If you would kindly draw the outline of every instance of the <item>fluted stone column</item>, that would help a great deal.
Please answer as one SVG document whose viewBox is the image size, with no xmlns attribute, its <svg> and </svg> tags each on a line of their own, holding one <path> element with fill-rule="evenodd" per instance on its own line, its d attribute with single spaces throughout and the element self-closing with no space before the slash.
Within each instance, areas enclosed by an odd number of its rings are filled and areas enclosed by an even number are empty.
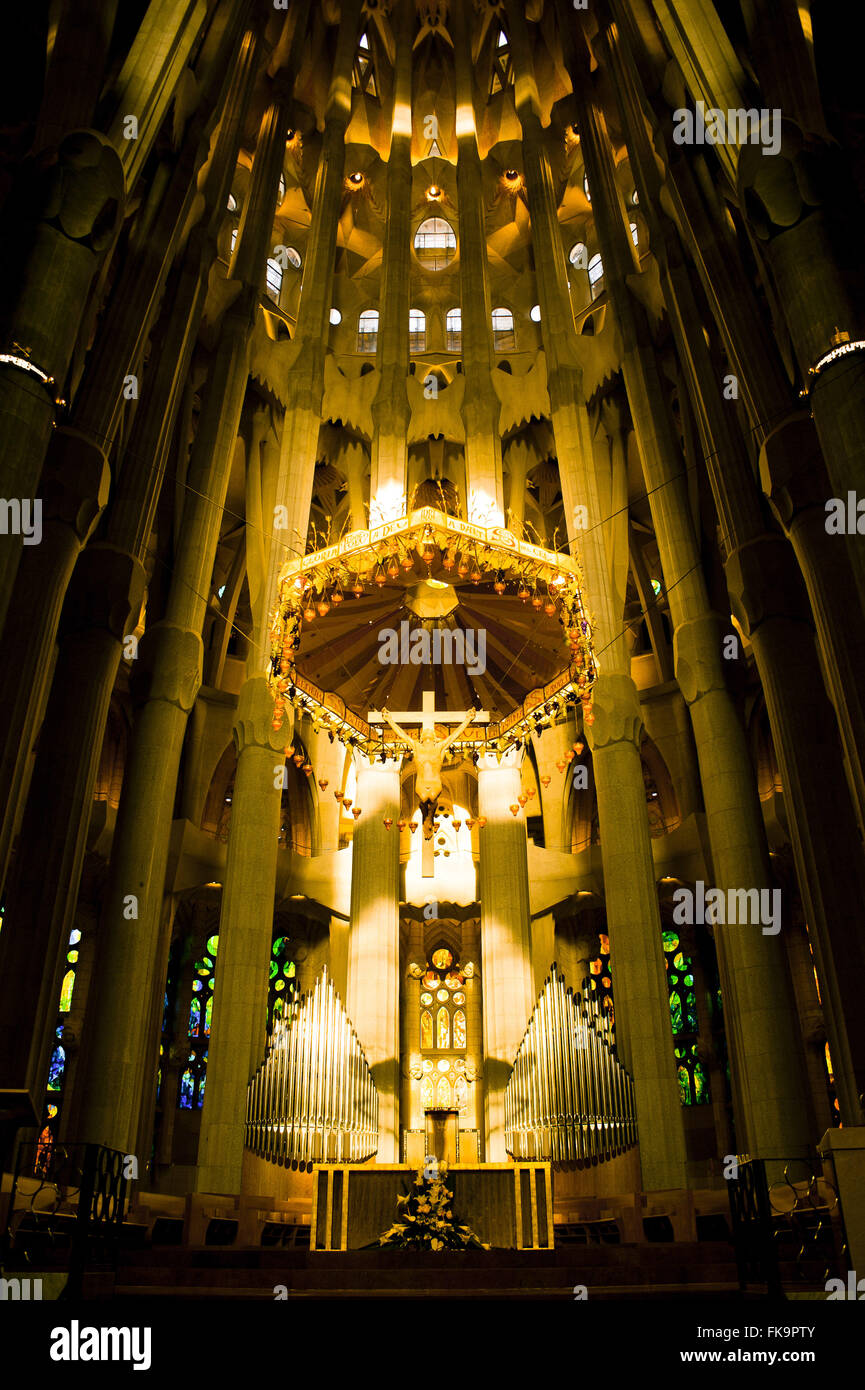
<svg viewBox="0 0 865 1390">
<path fill-rule="evenodd" d="M 483 754 L 478 765 L 478 814 L 488 819 L 480 834 L 479 894 L 481 907 L 481 936 L 483 995 L 486 1161 L 506 1162 L 504 1096 L 515 1058 L 534 1004 L 530 933 L 530 911 L 525 820 L 522 814 L 514 818 L 509 809 L 521 792 L 520 751 L 512 748 L 499 762 L 494 754 Z"/>
<path fill-rule="evenodd" d="M 399 759 L 372 762 L 356 753 L 357 786 L 354 805 L 363 812 L 356 822 L 353 840 L 347 1010 L 371 1069 L 379 1099 L 379 1162 L 399 1162 L 399 995 L 399 835 L 396 829 L 400 803 Z M 388 816 L 394 823 L 389 831 L 382 822 Z"/>
<path fill-rule="evenodd" d="M 6 893 L 6 922 L 0 936 L 0 1109 L 6 1110 L 2 1097 L 18 1091 L 23 1123 L 40 1122 L 69 933 L 72 929 L 77 896 L 64 891 L 66 883 L 78 884 L 84 857 L 89 816 L 81 810 L 91 802 L 111 693 L 110 686 L 102 692 L 102 700 L 82 703 L 77 698 L 77 667 L 103 664 L 105 649 L 116 652 L 126 631 L 136 623 L 144 592 L 143 568 L 121 552 L 102 546 L 87 551 L 87 564 L 78 567 L 66 604 L 57 665 L 62 678 L 55 681 L 40 735 L 39 755 L 23 822 L 17 855 Z M 29 1118 L 24 1111 L 25 1096 L 33 1110 Z M 80 751 L 68 757 L 70 747 Z"/>
<path fill-rule="evenodd" d="M 282 750 L 283 736 L 272 729 L 273 701 L 264 676 L 248 679 L 241 692 L 234 734 L 238 756 L 219 931 L 219 954 L 215 980 L 213 1013 L 195 1185 L 200 1192 L 240 1192 L 247 1085 L 264 1057 L 269 967 L 273 929 L 274 897 L 284 754 Z"/>
<path fill-rule="evenodd" d="M 285 525 L 275 531 L 268 584 L 271 602 L 275 602 L 279 570 L 286 562 L 305 552 L 324 389 L 324 366 L 340 209 L 344 194 L 345 134 L 351 112 L 351 78 L 360 21 L 361 0 L 343 0 L 313 199 L 312 212 L 295 335 L 291 344 L 276 499 L 277 506 L 285 508 Z"/>
<path fill-rule="evenodd" d="M 69 134 L 61 143 L 55 163 L 43 169 L 28 197 L 16 209 L 16 238 L 7 247 L 5 272 L 16 291 L 7 301 L 0 325 L 0 350 L 19 359 L 25 365 L 0 364 L 0 423 L 3 439 L 3 496 L 34 506 L 40 475 L 55 422 L 55 400 L 67 375 L 88 295 L 103 257 L 121 223 L 124 200 L 123 170 L 116 152 L 105 138 L 90 130 Z M 9 534 L 0 547 L 0 632 L 4 625 L 23 546 L 23 535 Z"/>
<path fill-rule="evenodd" d="M 681 464 L 645 312 L 628 287 L 627 277 L 633 274 L 633 253 L 603 117 L 585 92 L 585 79 L 572 57 L 571 66 L 584 155 L 612 305 L 623 344 L 622 370 L 642 463 L 673 621 L 676 676 L 691 713 L 701 773 L 716 884 L 723 889 L 772 889 L 761 815 L 744 733 L 723 678 L 721 666 L 721 631 L 717 617 L 710 612 Z M 727 925 L 716 932 L 725 995 L 733 1004 L 732 1048 L 739 1099 L 740 1136 L 752 1154 L 772 1156 L 804 1153 L 809 1143 L 806 1103 L 799 1069 L 789 1062 L 801 1052 L 783 945 L 776 936 L 765 935 L 760 924 Z M 756 1059 L 761 1069 L 759 1087 L 753 1080 Z"/>
<path fill-rule="evenodd" d="M 410 412 L 406 386 L 409 364 L 409 321 L 411 273 L 412 168 L 411 159 L 412 120 L 411 105 L 412 71 L 412 47 L 415 7 L 410 0 L 399 0 L 392 13 L 396 48 L 394 75 L 392 131 L 386 178 L 387 214 L 380 281 L 380 317 L 376 361 L 380 383 L 371 409 L 375 428 L 372 444 L 370 491 L 371 525 L 402 515 L 405 510 L 407 447 L 406 441 Z"/>
<path fill-rule="evenodd" d="M 504 524 L 499 404 L 492 382 L 491 310 L 482 173 L 474 117 L 474 66 L 472 62 L 466 7 L 456 4 L 450 14 L 453 30 L 457 112 L 457 182 L 459 209 L 459 247 L 462 324 L 462 358 L 466 382 L 462 413 L 465 427 L 466 517 L 489 525 Z"/>
<path fill-rule="evenodd" d="M 90 1020 L 91 1056 L 82 1126 L 86 1138 L 126 1149 L 136 1132 L 141 1082 L 135 1060 L 146 1053 L 146 1006 L 158 932 L 176 783 L 187 719 L 201 683 L 202 647 L 201 632 L 248 375 L 249 338 L 259 295 L 260 271 L 266 255 L 285 140 L 286 98 L 284 92 L 263 114 L 252 181 L 235 260 L 252 278 L 240 282 L 239 295 L 224 316 L 189 466 L 188 481 L 166 614 L 142 639 L 137 675 L 147 694 L 137 719 L 115 832 L 104 911 L 95 1016 Z M 111 982 L 121 978 L 128 982 L 122 1002 Z M 119 1058 L 116 1043 L 121 1028 L 127 1048 Z"/>
<path fill-rule="evenodd" d="M 523 133 L 523 158 L 530 213 L 552 417 L 570 546 L 582 559 L 587 607 L 594 617 L 594 643 L 600 655 L 601 677 L 594 690 L 596 719 L 589 738 L 598 803 L 608 931 L 615 960 L 618 1050 L 635 1081 L 643 1188 L 649 1190 L 683 1187 L 686 1180 L 685 1142 L 675 1068 L 654 869 L 639 748 L 641 717 L 622 628 L 629 561 L 626 476 L 622 454 L 594 441 L 582 386 L 584 361 L 595 349 L 591 339 L 576 340 L 567 287 L 567 271 L 558 221 L 550 157 L 540 119 L 540 99 L 531 66 L 524 59 L 518 69 L 517 106 Z M 530 52 L 522 8 L 516 1 L 508 6 L 515 60 Z M 543 801 L 546 826 L 549 794 Z M 561 781 L 573 774 L 569 763 Z M 560 807 L 565 787 L 559 782 Z"/>
<path fill-rule="evenodd" d="M 568 789 L 576 762 L 566 763 L 563 771 L 559 771 L 557 763 L 565 759 L 575 741 L 575 725 L 571 719 L 566 719 L 543 731 L 542 737 L 534 733 L 533 742 L 539 778 L 548 777 L 550 781 L 547 787 L 539 785 L 539 796 L 544 828 L 544 844 L 547 849 L 570 852 L 570 844 L 565 834 L 565 821 L 568 802 Z"/>
</svg>

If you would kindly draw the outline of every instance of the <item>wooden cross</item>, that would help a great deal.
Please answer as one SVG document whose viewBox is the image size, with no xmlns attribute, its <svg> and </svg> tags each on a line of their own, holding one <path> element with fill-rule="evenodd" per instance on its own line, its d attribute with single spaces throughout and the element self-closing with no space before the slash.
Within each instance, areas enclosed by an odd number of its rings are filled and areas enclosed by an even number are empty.
<svg viewBox="0 0 865 1390">
<path fill-rule="evenodd" d="M 404 711 L 390 712 L 392 719 L 402 726 L 420 724 L 422 733 L 430 733 L 435 737 L 435 726 L 437 722 L 441 724 L 460 724 L 465 717 L 464 712 L 453 714 L 435 710 L 435 691 L 425 690 L 422 695 L 422 711 Z M 428 839 L 424 837 L 422 841 L 422 878 L 434 878 L 434 835 Z M 382 725 L 385 721 L 380 712 L 370 711 L 368 715 L 369 725 Z M 489 724 L 489 714 L 486 712 L 477 712 L 472 724 Z"/>
<path fill-rule="evenodd" d="M 435 709 L 435 691 L 425 690 L 422 694 L 422 711 L 390 711 L 391 717 L 399 724 L 420 725 L 422 732 L 435 732 L 435 724 L 460 724 L 464 716 L 464 711 L 453 714 Z M 368 723 L 372 726 L 382 725 L 385 721 L 380 712 L 370 711 L 368 715 Z M 489 724 L 489 713 L 479 711 L 472 722 L 475 725 Z"/>
</svg>

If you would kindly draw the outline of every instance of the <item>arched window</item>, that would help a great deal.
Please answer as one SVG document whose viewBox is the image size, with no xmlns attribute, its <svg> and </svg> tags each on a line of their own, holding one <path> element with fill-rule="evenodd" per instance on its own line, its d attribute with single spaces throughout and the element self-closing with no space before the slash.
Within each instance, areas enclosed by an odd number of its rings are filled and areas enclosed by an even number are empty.
<svg viewBox="0 0 865 1390">
<path fill-rule="evenodd" d="M 378 96 L 375 76 L 374 66 L 371 59 L 370 46 L 368 35 L 365 31 L 360 37 L 352 71 L 352 85 L 367 94 L 374 97 Z"/>
<path fill-rule="evenodd" d="M 424 352 L 426 345 L 426 317 L 422 310 L 413 309 L 409 310 L 409 353 L 415 353 Z"/>
<path fill-rule="evenodd" d="M 456 239 L 453 229 L 445 219 L 438 217 L 425 219 L 419 226 L 414 237 L 414 248 L 421 265 L 428 270 L 438 271 L 446 267 L 456 254 Z"/>
<path fill-rule="evenodd" d="M 638 248 L 639 242 L 638 228 L 636 223 L 630 221 L 630 230 L 634 246 Z"/>
<path fill-rule="evenodd" d="M 671 1021 L 681 1103 L 685 1106 L 707 1104 L 710 1100 L 708 1079 L 698 1055 L 699 1027 L 694 973 L 691 959 L 683 953 L 678 933 L 674 930 L 664 930 L 662 940 L 668 984 Z"/>
<path fill-rule="evenodd" d="M 266 263 L 266 291 L 269 297 L 278 303 L 283 275 L 283 270 L 279 260 L 269 257 Z"/>
<path fill-rule="evenodd" d="M 455 352 L 461 351 L 462 337 L 461 308 L 457 307 L 447 312 L 446 319 L 446 338 L 447 350 Z"/>
<path fill-rule="evenodd" d="M 421 1012 L 420 1022 L 421 1042 L 420 1044 L 422 1049 L 432 1049 L 434 1045 L 432 1015 L 428 1008 Z"/>
<path fill-rule="evenodd" d="M 365 310 L 359 315 L 358 324 L 357 350 L 359 353 L 372 352 L 376 351 L 379 325 L 379 312 L 375 310 Z"/>
<path fill-rule="evenodd" d="M 588 266 L 588 273 L 592 299 L 594 300 L 602 291 L 604 273 L 602 259 L 600 254 L 596 254 L 590 260 Z"/>
<path fill-rule="evenodd" d="M 437 1011 L 436 1026 L 436 1047 L 440 1050 L 447 1050 L 450 1046 L 450 1015 L 448 1010 L 444 1005 Z"/>
<path fill-rule="evenodd" d="M 572 246 L 568 257 L 570 264 L 576 268 L 584 270 L 588 269 L 588 251 L 585 243 L 579 241 Z"/>
<path fill-rule="evenodd" d="M 591 203 L 591 196 L 589 183 L 587 175 L 584 175 L 583 184 L 583 191 L 588 202 Z"/>
<path fill-rule="evenodd" d="M 239 229 L 236 227 L 231 230 L 230 245 L 230 254 L 233 255 L 237 241 Z"/>
<path fill-rule="evenodd" d="M 277 201 L 278 205 L 281 204 L 285 196 L 286 190 L 286 181 L 283 173 L 281 174 L 279 179 L 278 188 L 278 196 Z"/>
<path fill-rule="evenodd" d="M 296 967 L 294 961 L 290 959 L 289 938 L 281 935 L 273 941 L 269 975 L 268 998 L 268 1030 L 272 1031 L 274 1021 L 278 1018 L 285 1018 L 289 1006 L 297 993 Z"/>
<path fill-rule="evenodd" d="M 492 311 L 493 348 L 495 352 L 515 349 L 514 320 L 512 312 L 506 308 L 500 307 Z"/>
<path fill-rule="evenodd" d="M 188 1047 L 187 1064 L 181 1077 L 178 1092 L 177 1106 L 182 1109 L 200 1109 L 203 1103 L 209 1035 L 211 1029 L 215 963 L 219 942 L 218 934 L 207 938 L 205 952 L 195 961 L 187 1026 Z"/>
<path fill-rule="evenodd" d="M 439 1078 L 437 1086 L 437 1105 L 439 1109 L 448 1109 L 452 1108 L 452 1100 L 450 1083 L 446 1075 Z"/>
<path fill-rule="evenodd" d="M 236 213 L 238 206 L 237 198 L 233 193 L 229 193 L 227 204 L 227 210 L 231 213 Z"/>
</svg>

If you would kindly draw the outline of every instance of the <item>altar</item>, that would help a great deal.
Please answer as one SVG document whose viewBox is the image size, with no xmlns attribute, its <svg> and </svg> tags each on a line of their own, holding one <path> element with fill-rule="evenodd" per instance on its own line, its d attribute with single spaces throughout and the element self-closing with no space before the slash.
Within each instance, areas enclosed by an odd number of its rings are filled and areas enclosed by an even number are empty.
<svg viewBox="0 0 865 1390">
<path fill-rule="evenodd" d="M 553 1248 L 553 1195 L 550 1163 L 457 1164 L 448 1168 L 447 1182 L 454 1194 L 452 1206 L 459 1219 L 471 1226 L 482 1242 L 494 1248 L 532 1250 Z M 397 1214 L 397 1198 L 408 1193 L 418 1171 L 406 1165 L 351 1166 L 347 1164 L 316 1164 L 313 1170 L 313 1185 L 310 1250 L 323 1251 L 357 1250 L 372 1245 L 392 1224 Z"/>
</svg>

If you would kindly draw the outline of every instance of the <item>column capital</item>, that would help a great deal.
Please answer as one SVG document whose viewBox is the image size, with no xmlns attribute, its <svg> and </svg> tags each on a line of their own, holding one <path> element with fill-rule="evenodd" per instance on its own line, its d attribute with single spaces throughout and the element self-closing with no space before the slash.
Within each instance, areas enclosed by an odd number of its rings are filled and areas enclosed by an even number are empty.
<svg viewBox="0 0 865 1390">
<path fill-rule="evenodd" d="M 725 629 L 718 614 L 707 610 L 698 617 L 679 624 L 674 636 L 674 664 L 675 674 L 683 696 L 689 706 L 713 690 L 725 691 L 720 657 Z"/>
<path fill-rule="evenodd" d="M 587 739 L 593 751 L 616 743 L 629 742 L 638 747 L 643 725 L 636 687 L 630 675 L 616 673 L 602 674 L 592 688 L 592 711 L 595 717 L 594 723 L 587 732 Z"/>
<path fill-rule="evenodd" d="M 114 546 L 100 543 L 87 547 L 80 555 L 66 594 L 60 627 L 61 636 L 65 637 L 74 632 L 103 629 L 118 641 L 122 640 L 135 625 L 141 610 L 147 583 L 144 567 L 137 558 Z"/>
<path fill-rule="evenodd" d="M 273 729 L 274 703 L 266 678 L 260 674 L 247 679 L 241 687 L 233 729 L 235 745 L 239 756 L 248 747 L 258 747 L 282 756 L 289 735 L 284 730 L 280 732 Z"/>
<path fill-rule="evenodd" d="M 795 621 L 808 621 L 808 601 L 803 579 L 788 541 L 778 534 L 764 533 L 738 547 L 731 553 L 724 566 L 729 596 L 734 615 L 749 639 L 765 620 L 775 617 L 782 617 Z"/>
<path fill-rule="evenodd" d="M 162 620 L 146 631 L 139 646 L 139 656 L 133 666 L 132 687 L 137 700 L 156 701 L 174 705 L 186 715 L 191 711 L 201 684 L 203 661 L 203 644 L 200 634 Z"/>
<path fill-rule="evenodd" d="M 802 513 L 816 507 L 823 514 L 830 487 L 813 418 L 804 410 L 792 414 L 768 434 L 760 449 L 759 465 L 761 487 L 780 523 L 786 531 Z M 808 461 L 808 466 L 803 468 L 803 461 Z"/>
</svg>

